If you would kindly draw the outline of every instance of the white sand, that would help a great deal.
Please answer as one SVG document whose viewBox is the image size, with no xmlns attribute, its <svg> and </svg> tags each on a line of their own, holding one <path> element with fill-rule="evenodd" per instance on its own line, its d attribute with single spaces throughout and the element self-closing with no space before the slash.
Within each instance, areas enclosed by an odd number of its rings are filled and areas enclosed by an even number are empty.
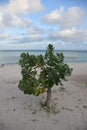
<svg viewBox="0 0 87 130">
<path fill-rule="evenodd" d="M 74 68 L 72 75 L 69 79 L 68 82 L 64 82 L 64 86 L 62 86 L 66 89 L 64 91 L 60 91 L 59 87 L 55 86 L 53 90 L 52 97 L 52 101 L 51 105 L 53 106 L 51 113 L 48 114 L 42 107 L 41 109 L 40 101 L 44 102 L 46 98 L 46 93 L 38 97 L 31 96 L 27 95 L 24 95 L 18 88 L 18 82 L 21 77 L 20 71 L 20 67 L 17 65 L 6 65 L 2 67 L 0 67 L 0 130 L 87 130 L 87 64 L 70 64 L 70 66 Z"/>
</svg>

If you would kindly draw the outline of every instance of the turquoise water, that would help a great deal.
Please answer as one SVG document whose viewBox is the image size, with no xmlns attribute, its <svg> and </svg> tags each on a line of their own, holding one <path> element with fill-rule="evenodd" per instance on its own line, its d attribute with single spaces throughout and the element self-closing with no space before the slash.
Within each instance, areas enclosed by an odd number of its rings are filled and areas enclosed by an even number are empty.
<svg viewBox="0 0 87 130">
<path fill-rule="evenodd" d="M 45 54 L 45 50 L 24 50 L 26 51 L 22 50 L 6 50 L 2 51 L 1 49 L 0 54 L 0 64 L 14 64 L 18 63 L 18 62 L 20 58 L 21 53 L 26 52 L 30 53 L 31 54 L 39 55 L 40 54 L 44 55 Z M 58 53 L 62 52 L 64 54 L 65 58 L 65 62 L 70 63 L 87 63 L 87 51 L 83 51 L 79 50 L 78 51 L 74 50 L 73 51 L 67 50 L 62 51 L 64 50 L 58 50 L 60 51 L 56 50 L 55 49 L 55 53 L 58 52 Z"/>
</svg>

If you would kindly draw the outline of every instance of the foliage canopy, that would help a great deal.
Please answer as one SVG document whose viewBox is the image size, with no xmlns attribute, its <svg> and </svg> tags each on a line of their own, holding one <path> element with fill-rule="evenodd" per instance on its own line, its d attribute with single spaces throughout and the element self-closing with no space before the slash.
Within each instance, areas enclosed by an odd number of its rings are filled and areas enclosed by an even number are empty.
<svg viewBox="0 0 87 130">
<path fill-rule="evenodd" d="M 62 85 L 62 80 L 68 81 L 66 80 L 67 76 L 70 76 L 72 71 L 72 67 L 71 69 L 67 64 L 64 63 L 64 57 L 63 53 L 56 53 L 55 55 L 54 50 L 54 49 L 53 45 L 49 44 L 47 48 L 46 52 L 44 56 L 42 55 L 37 55 L 39 56 L 33 55 L 28 54 L 30 53 L 22 53 L 21 55 L 21 59 L 20 57 L 19 63 L 22 69 L 21 71 L 22 77 L 22 78 L 19 83 L 18 87 L 26 94 L 32 94 L 36 96 L 40 95 L 40 94 L 45 92 L 46 89 L 50 89 L 55 85 L 60 85 L 58 84 Z"/>
</svg>

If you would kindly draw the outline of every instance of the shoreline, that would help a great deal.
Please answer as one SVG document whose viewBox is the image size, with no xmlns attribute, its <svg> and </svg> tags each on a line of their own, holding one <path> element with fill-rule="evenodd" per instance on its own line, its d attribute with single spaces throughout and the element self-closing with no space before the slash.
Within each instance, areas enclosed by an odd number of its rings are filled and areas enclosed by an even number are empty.
<svg viewBox="0 0 87 130">
<path fill-rule="evenodd" d="M 76 68 L 77 66 L 81 66 L 82 65 L 83 66 L 83 65 L 87 65 L 87 62 L 81 62 L 80 64 L 79 62 L 64 62 L 64 64 L 66 64 L 69 65 L 70 67 L 75 67 Z M 4 66 L 20 66 L 19 63 L 4 63 L 4 64 L 0 64 L 0 67 L 4 67 Z M 76 66 L 76 67 L 75 67 Z"/>
</svg>

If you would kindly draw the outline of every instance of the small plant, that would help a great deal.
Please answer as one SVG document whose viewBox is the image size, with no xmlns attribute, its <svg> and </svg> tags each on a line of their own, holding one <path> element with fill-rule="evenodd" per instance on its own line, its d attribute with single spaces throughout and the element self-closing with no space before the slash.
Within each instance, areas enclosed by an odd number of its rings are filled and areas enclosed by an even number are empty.
<svg viewBox="0 0 87 130">
<path fill-rule="evenodd" d="M 33 95 L 37 96 L 45 92 L 47 92 L 47 94 L 46 105 L 48 109 L 50 108 L 51 94 L 51 90 L 54 85 L 62 85 L 62 80 L 68 81 L 66 79 L 66 77 L 71 75 L 72 69 L 71 67 L 70 69 L 68 65 L 64 63 L 64 58 L 63 53 L 58 53 L 54 54 L 54 50 L 53 45 L 49 44 L 46 51 L 45 56 L 41 55 L 36 56 L 34 55 L 30 55 L 27 53 L 22 53 L 19 62 L 20 66 L 21 64 L 22 71 L 21 69 L 22 79 L 20 81 L 18 86 L 20 90 L 21 90 L 25 93 L 23 94 L 29 94 L 29 95 L 33 94 Z"/>
</svg>

